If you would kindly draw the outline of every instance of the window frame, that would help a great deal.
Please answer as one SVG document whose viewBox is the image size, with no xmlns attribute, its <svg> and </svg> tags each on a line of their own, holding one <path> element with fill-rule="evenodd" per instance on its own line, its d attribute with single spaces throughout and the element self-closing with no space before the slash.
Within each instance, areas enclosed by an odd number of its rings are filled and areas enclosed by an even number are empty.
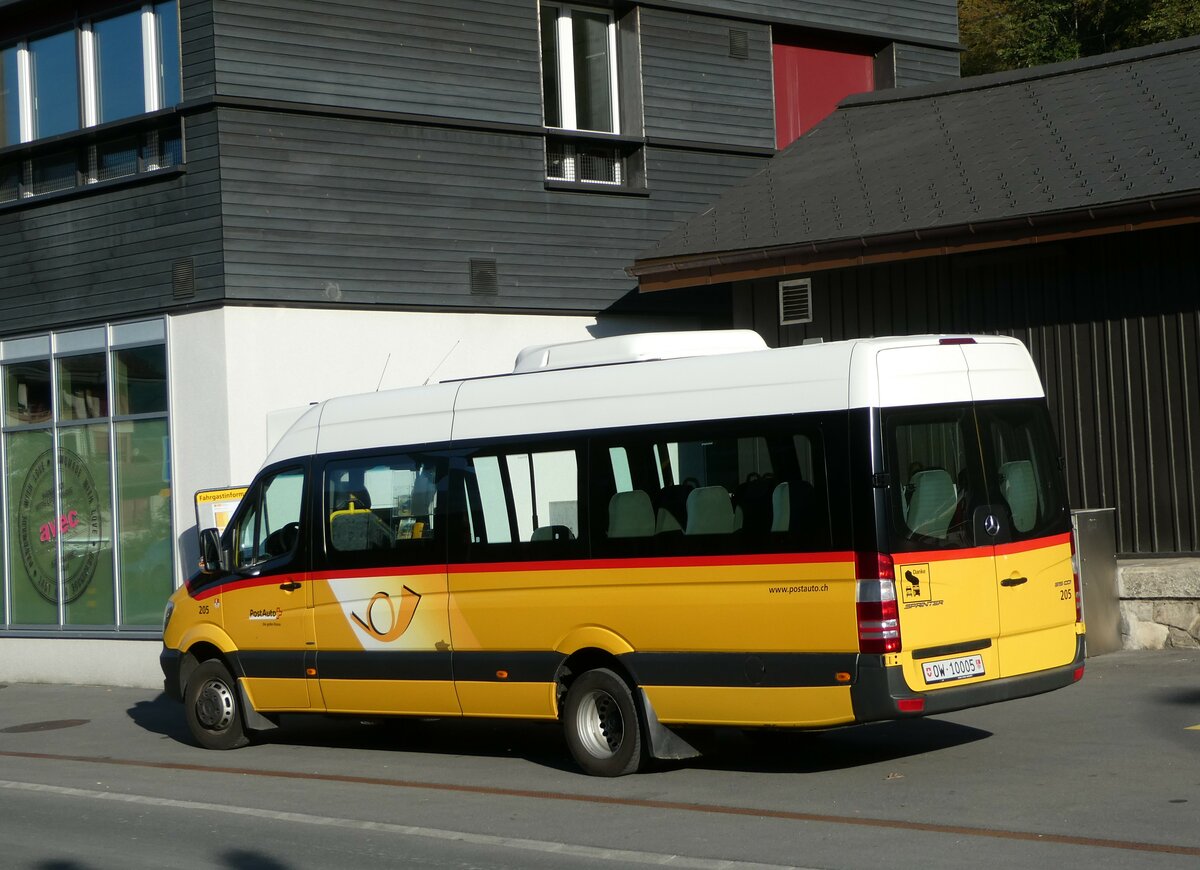
<svg viewBox="0 0 1200 870">
<path fill-rule="evenodd" d="M 557 58 L 556 73 L 559 125 L 546 124 L 548 129 L 569 132 L 585 132 L 616 135 L 621 135 L 621 101 L 619 85 L 619 65 L 617 31 L 617 16 L 612 9 L 568 3 L 543 2 L 539 4 L 539 17 L 549 9 L 556 9 L 554 34 Z M 579 126 L 575 82 L 574 41 L 574 11 L 607 16 L 606 41 L 608 56 L 609 111 L 612 130 L 600 130 Z M 541 67 L 544 84 L 545 60 L 543 56 Z"/>
<path fill-rule="evenodd" d="M 640 72 L 637 9 L 622 11 L 611 6 L 590 6 L 578 3 L 543 2 L 538 4 L 539 48 L 539 73 L 545 131 L 543 169 L 544 189 L 647 196 L 644 140 L 641 135 Z M 596 130 L 579 126 L 573 47 L 574 12 L 604 15 L 607 19 L 606 38 L 608 97 L 611 130 Z M 551 124 L 548 116 L 547 83 L 546 18 L 548 11 L 554 13 L 554 93 L 558 111 L 557 123 Z"/>
</svg>

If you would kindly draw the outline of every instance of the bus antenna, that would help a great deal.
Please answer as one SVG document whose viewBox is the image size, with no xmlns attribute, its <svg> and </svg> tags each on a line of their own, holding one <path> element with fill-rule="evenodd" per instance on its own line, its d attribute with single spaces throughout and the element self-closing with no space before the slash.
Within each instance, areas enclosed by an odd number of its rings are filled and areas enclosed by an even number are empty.
<svg viewBox="0 0 1200 870">
<path fill-rule="evenodd" d="M 433 377 L 461 342 L 459 338 L 433 369 L 425 380 L 422 385 L 428 385 L 430 381 Z"/>
<path fill-rule="evenodd" d="M 388 365 L 390 362 L 391 353 L 389 352 L 385 361 L 381 375 L 376 388 L 376 392 L 378 392 L 382 384 Z"/>
</svg>

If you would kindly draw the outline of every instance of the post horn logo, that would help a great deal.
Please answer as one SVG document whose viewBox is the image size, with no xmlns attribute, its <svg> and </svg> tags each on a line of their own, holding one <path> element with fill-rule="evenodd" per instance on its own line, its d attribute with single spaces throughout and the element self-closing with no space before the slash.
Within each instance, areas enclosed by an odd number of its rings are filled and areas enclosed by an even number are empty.
<svg viewBox="0 0 1200 870">
<path fill-rule="evenodd" d="M 421 595 L 405 585 L 399 597 L 399 608 L 388 593 L 381 591 L 372 596 L 366 606 L 365 618 L 355 613 L 351 613 L 352 619 L 368 634 L 381 642 L 391 642 L 402 636 L 410 625 L 420 600 Z"/>
</svg>

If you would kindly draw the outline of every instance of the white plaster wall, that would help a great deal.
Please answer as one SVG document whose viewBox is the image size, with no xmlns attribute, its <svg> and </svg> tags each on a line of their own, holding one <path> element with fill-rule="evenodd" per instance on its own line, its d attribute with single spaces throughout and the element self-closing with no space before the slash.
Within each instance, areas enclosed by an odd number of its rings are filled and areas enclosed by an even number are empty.
<svg viewBox="0 0 1200 870">
<path fill-rule="evenodd" d="M 250 307 L 233 307 L 174 316 L 169 319 L 173 467 L 177 545 L 177 584 L 190 576 L 197 559 L 194 498 L 196 490 L 249 483 L 279 436 L 309 404 L 334 396 L 511 371 L 517 353 L 528 345 L 587 340 L 596 318 L 580 316 L 398 312 Z M 629 320 L 630 332 L 649 325 Z"/>
<path fill-rule="evenodd" d="M 517 352 L 531 344 L 586 340 L 594 317 L 319 310 L 276 308 L 229 308 L 224 310 L 226 363 L 228 374 L 229 439 L 232 482 L 248 483 L 275 442 L 268 438 L 268 417 L 287 417 L 276 412 L 293 410 L 335 396 L 511 371 Z"/>
<path fill-rule="evenodd" d="M 168 317 L 168 335 L 173 507 L 176 539 L 176 586 L 190 575 L 198 557 L 194 496 L 197 490 L 218 487 L 232 483 L 230 454 L 229 379 L 226 361 L 226 326 L 224 312 L 218 310 Z"/>
<path fill-rule="evenodd" d="M 160 690 L 163 685 L 163 676 L 158 658 L 162 645 L 160 641 L 57 638 L 0 638 L 0 682 L 44 683 L 134 687 Z"/>
</svg>

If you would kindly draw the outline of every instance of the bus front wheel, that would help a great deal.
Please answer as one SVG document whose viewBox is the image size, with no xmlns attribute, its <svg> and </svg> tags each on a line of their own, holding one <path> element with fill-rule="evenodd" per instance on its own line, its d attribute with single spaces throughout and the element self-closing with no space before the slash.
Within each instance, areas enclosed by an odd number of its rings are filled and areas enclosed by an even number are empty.
<svg viewBox="0 0 1200 870">
<path fill-rule="evenodd" d="M 639 768 L 642 758 L 642 730 L 639 712 L 629 686 L 613 671 L 601 668 L 584 673 L 571 684 L 567 694 L 563 718 L 566 742 L 577 764 L 589 775 L 612 777 L 633 773 Z"/>
<path fill-rule="evenodd" d="M 197 666 L 188 680 L 184 699 L 187 724 L 192 735 L 200 745 L 206 748 L 220 750 L 232 749 L 247 745 L 249 741 L 245 733 L 236 682 L 223 663 L 211 658 Z"/>
</svg>

